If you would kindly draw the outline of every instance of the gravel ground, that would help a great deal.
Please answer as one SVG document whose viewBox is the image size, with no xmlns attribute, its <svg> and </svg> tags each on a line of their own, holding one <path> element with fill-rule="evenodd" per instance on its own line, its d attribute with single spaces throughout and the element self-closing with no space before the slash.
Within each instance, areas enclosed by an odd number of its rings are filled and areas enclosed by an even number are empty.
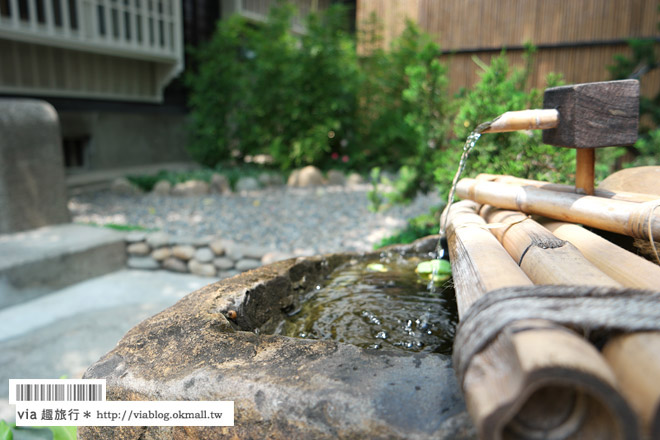
<svg viewBox="0 0 660 440">
<path fill-rule="evenodd" d="M 367 200 L 368 184 L 355 187 L 280 188 L 240 194 L 192 197 L 157 196 L 152 194 L 138 195 L 120 195 L 107 191 L 77 195 L 70 199 L 69 206 L 74 222 L 104 224 L 110 223 L 141 226 L 158 229 L 176 236 L 217 236 L 231 239 L 238 243 L 259 244 L 277 251 L 290 252 L 323 253 L 341 251 L 368 251 L 384 237 L 405 226 L 406 219 L 428 212 L 430 208 L 442 203 L 437 194 L 420 195 L 410 205 L 394 207 L 382 213 L 369 213 Z"/>
</svg>

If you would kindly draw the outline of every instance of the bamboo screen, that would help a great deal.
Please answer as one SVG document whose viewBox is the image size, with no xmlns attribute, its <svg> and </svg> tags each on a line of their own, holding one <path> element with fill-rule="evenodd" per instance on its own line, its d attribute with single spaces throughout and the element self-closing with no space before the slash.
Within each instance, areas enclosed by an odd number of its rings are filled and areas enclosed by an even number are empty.
<svg viewBox="0 0 660 440">
<path fill-rule="evenodd" d="M 471 85 L 479 79 L 479 68 L 472 58 L 476 56 L 487 63 L 505 47 L 513 65 L 522 66 L 522 46 L 528 41 L 539 47 L 534 62 L 534 71 L 530 83 L 532 87 L 545 88 L 545 76 L 551 72 L 563 73 L 566 83 L 578 83 L 611 79 L 606 66 L 613 64 L 613 56 L 618 53 L 629 54 L 626 39 L 649 37 L 659 39 L 658 23 L 660 19 L 658 0 L 381 0 L 358 0 L 356 19 L 359 30 L 373 12 L 383 27 L 382 47 L 387 47 L 403 30 L 407 18 L 416 22 L 425 31 L 431 34 L 442 49 L 448 53 L 445 60 L 449 62 L 451 91 Z M 642 93 L 648 96 L 660 92 L 660 72 L 656 70 L 642 79 Z M 368 47 L 362 46 L 361 53 L 368 51 Z"/>
</svg>

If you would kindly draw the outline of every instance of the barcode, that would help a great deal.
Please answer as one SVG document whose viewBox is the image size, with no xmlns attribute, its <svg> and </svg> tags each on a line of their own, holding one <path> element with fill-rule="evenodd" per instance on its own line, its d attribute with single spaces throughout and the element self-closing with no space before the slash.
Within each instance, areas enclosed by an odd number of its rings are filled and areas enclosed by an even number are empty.
<svg viewBox="0 0 660 440">
<path fill-rule="evenodd" d="M 105 401 L 105 380 L 80 380 L 76 379 L 52 380 L 36 380 L 32 383 L 27 380 L 20 380 L 10 379 L 10 403 L 23 402 L 64 402 L 87 401 Z"/>
</svg>

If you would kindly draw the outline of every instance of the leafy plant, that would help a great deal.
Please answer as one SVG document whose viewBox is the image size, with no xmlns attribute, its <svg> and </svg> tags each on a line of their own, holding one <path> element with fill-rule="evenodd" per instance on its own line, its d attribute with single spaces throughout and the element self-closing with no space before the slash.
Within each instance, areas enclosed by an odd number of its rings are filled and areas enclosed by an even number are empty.
<svg viewBox="0 0 660 440">
<path fill-rule="evenodd" d="M 75 440 L 77 437 L 77 427 L 73 426 L 32 427 L 17 427 L 16 424 L 7 424 L 4 420 L 0 420 L 0 440 L 12 440 L 14 437 L 14 430 L 23 431 L 29 431 L 45 429 L 49 430 L 52 434 L 53 440 Z"/>
<path fill-rule="evenodd" d="M 394 244 L 404 244 L 411 243 L 420 238 L 430 235 L 437 234 L 439 229 L 439 219 L 442 208 L 441 206 L 430 209 L 429 213 L 425 214 L 409 219 L 405 228 L 388 237 L 381 240 L 381 241 L 373 247 L 377 249 Z"/>
</svg>

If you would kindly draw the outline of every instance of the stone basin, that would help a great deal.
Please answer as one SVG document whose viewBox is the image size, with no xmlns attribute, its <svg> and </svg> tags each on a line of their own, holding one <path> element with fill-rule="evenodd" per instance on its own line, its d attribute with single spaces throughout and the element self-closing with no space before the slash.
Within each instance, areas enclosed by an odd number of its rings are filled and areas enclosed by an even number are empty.
<svg viewBox="0 0 660 440">
<path fill-rule="evenodd" d="M 354 259 L 374 258 L 379 254 L 343 253 L 293 259 L 271 264 L 207 286 L 190 294 L 171 307 L 139 324 L 127 333 L 114 349 L 89 368 L 83 377 L 107 379 L 107 400 L 234 400 L 234 427 L 79 427 L 79 439 L 86 439 L 283 438 L 322 439 L 349 438 L 426 439 L 472 439 L 476 436 L 447 355 L 428 353 L 414 353 L 362 349 L 350 344 L 288 337 L 268 334 L 287 311 L 296 307 L 302 294 L 314 288 L 335 268 Z M 429 237 L 406 246 L 390 247 L 387 251 L 408 255 L 426 254 L 434 248 L 437 238 Z"/>
</svg>

